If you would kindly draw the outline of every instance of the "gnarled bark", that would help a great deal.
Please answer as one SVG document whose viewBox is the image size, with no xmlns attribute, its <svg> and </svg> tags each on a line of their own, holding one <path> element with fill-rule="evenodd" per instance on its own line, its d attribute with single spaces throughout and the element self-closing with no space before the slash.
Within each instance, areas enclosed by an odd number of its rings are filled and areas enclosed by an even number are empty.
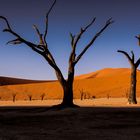
<svg viewBox="0 0 140 140">
<path fill-rule="evenodd" d="M 130 104 L 137 104 L 136 95 L 136 81 L 137 83 L 136 77 L 136 73 L 137 75 L 136 70 L 137 69 L 134 65 L 132 66 L 131 67 L 131 75 L 130 88 L 130 92 L 128 98 L 129 105 Z"/>
<path fill-rule="evenodd" d="M 127 58 L 131 66 L 131 71 L 130 86 L 130 91 L 128 97 L 128 103 L 131 104 L 137 104 L 136 95 L 136 86 L 137 78 L 136 80 L 137 76 L 136 78 L 137 74 L 137 69 L 140 63 L 140 57 L 135 63 L 135 59 L 133 51 L 131 51 L 132 56 L 130 56 L 127 52 L 119 50 L 118 51 L 118 52 L 124 54 Z"/>
</svg>

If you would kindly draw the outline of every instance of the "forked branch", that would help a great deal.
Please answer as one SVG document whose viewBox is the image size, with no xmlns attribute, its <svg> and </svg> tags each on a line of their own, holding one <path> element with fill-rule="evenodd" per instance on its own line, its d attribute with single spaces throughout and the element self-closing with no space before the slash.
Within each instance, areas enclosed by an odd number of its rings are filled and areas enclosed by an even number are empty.
<svg viewBox="0 0 140 140">
<path fill-rule="evenodd" d="M 36 32 L 39 37 L 40 43 L 38 44 L 43 45 L 44 45 L 44 42 L 42 36 L 43 36 L 40 32 L 37 26 L 35 25 L 33 25 L 33 29 L 34 28 Z"/>
<path fill-rule="evenodd" d="M 84 28 L 81 28 L 81 30 L 79 34 L 78 34 L 74 43 L 74 47 L 76 47 L 77 44 L 81 37 L 87 30 L 90 26 L 93 26 L 91 25 L 95 22 L 96 18 L 92 18 L 94 19 Z"/>
<path fill-rule="evenodd" d="M 16 39 L 9 41 L 6 43 L 18 44 L 23 43 L 30 47 L 31 48 L 36 52 L 40 54 L 42 54 L 43 53 L 41 49 L 39 49 L 37 45 L 24 39 L 18 34 L 14 31 L 12 29 L 9 23 L 9 22 L 6 17 L 0 16 L 0 19 L 2 19 L 6 22 L 7 26 L 7 28 L 2 31 L 4 32 L 8 32 L 15 36 L 16 38 Z"/>
<path fill-rule="evenodd" d="M 116 51 L 125 55 L 129 62 L 133 67 L 134 65 L 136 69 L 139 65 L 140 63 L 140 57 L 136 62 L 135 64 L 135 57 L 133 51 L 131 51 L 132 57 L 132 59 L 127 52 L 120 50 Z"/>
<path fill-rule="evenodd" d="M 133 64 L 135 60 L 135 58 L 134 53 L 135 52 L 131 51 L 132 56 L 131 60 L 132 58 Z"/>
<path fill-rule="evenodd" d="M 93 19 L 86 27 L 82 28 L 81 29 L 79 33 L 75 36 L 76 35 L 72 35 L 72 33 L 70 33 L 71 41 L 72 50 L 69 58 L 69 64 L 70 62 L 74 63 L 75 61 L 76 53 L 75 53 L 77 45 L 77 44 L 81 38 L 82 36 L 93 23 L 95 22 L 96 18 L 93 18 Z"/>
<path fill-rule="evenodd" d="M 140 57 L 136 62 L 135 64 L 136 68 L 139 66 L 140 62 Z"/>
<path fill-rule="evenodd" d="M 133 63 L 132 59 L 127 52 L 120 50 L 116 51 L 123 54 L 124 54 L 128 60 L 131 64 Z"/>
<path fill-rule="evenodd" d="M 108 26 L 114 22 L 111 17 L 109 20 L 107 20 L 106 24 L 102 27 L 100 31 L 95 34 L 95 35 L 91 40 L 85 47 L 77 57 L 75 61 L 75 64 L 78 62 L 85 53 L 92 45 L 94 42 L 101 34 Z M 94 19 L 93 21 L 95 21 Z"/>
</svg>

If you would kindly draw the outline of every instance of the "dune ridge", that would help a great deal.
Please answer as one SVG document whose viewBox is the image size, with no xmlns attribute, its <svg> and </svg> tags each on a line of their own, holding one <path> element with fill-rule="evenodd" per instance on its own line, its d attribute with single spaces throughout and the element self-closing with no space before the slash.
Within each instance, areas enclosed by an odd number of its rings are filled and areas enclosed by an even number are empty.
<svg viewBox="0 0 140 140">
<path fill-rule="evenodd" d="M 83 98 L 108 98 L 113 97 L 118 98 L 122 97 L 125 98 L 128 96 L 130 80 L 130 69 L 126 68 L 105 68 L 107 69 L 98 70 L 98 71 L 87 74 L 80 75 L 75 77 L 74 86 L 74 98 L 77 99 L 81 98 L 81 94 L 85 94 Z M 49 81 L 45 82 L 38 82 L 25 84 L 9 85 L 0 86 L 0 99 L 3 100 L 11 100 L 14 92 L 16 95 L 16 100 L 29 100 L 28 96 L 31 95 L 33 100 L 40 100 L 42 94 L 46 94 L 45 95 L 44 99 L 61 99 L 63 96 L 62 89 L 58 81 Z M 140 94 L 140 71 L 137 71 L 137 95 L 139 98 Z"/>
</svg>

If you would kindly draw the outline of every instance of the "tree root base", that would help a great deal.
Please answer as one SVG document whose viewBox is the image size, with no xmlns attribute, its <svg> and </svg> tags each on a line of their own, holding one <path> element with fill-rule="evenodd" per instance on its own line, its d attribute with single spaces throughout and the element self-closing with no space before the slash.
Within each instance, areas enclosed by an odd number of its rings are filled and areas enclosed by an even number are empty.
<svg viewBox="0 0 140 140">
<path fill-rule="evenodd" d="M 80 106 L 73 104 L 67 105 L 69 104 L 60 103 L 62 104 L 55 105 L 51 107 L 50 108 L 50 109 L 55 110 L 60 110 L 68 108 L 79 108 Z"/>
<path fill-rule="evenodd" d="M 137 102 L 128 102 L 129 105 L 134 105 L 135 104 L 136 106 Z"/>
<path fill-rule="evenodd" d="M 128 104 L 137 104 L 137 101 L 135 100 L 128 100 Z"/>
</svg>

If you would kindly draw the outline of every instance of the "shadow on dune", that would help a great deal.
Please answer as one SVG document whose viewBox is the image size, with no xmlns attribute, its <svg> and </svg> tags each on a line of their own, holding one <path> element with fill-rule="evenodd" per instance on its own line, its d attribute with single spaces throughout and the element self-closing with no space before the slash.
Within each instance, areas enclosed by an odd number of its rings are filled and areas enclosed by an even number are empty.
<svg viewBox="0 0 140 140">
<path fill-rule="evenodd" d="M 55 80 L 49 80 L 47 81 L 43 80 L 45 81 L 41 80 L 34 80 L 24 79 L 9 77 L 4 77 L 0 76 L 0 86 L 11 85 L 15 85 L 28 84 L 42 83 L 53 82 L 57 81 Z"/>
<path fill-rule="evenodd" d="M 65 139 L 69 140 L 73 139 L 74 140 L 80 139 L 81 140 L 105 139 L 110 140 L 126 139 L 130 140 L 135 139 L 139 139 L 140 135 L 139 131 L 140 129 L 140 108 L 126 108 L 96 107 L 69 108 L 62 110 L 53 110 L 48 107 L 1 107 L 0 110 L 0 139 L 9 140 L 29 140 L 27 139 L 34 140 L 61 140 Z"/>
</svg>

